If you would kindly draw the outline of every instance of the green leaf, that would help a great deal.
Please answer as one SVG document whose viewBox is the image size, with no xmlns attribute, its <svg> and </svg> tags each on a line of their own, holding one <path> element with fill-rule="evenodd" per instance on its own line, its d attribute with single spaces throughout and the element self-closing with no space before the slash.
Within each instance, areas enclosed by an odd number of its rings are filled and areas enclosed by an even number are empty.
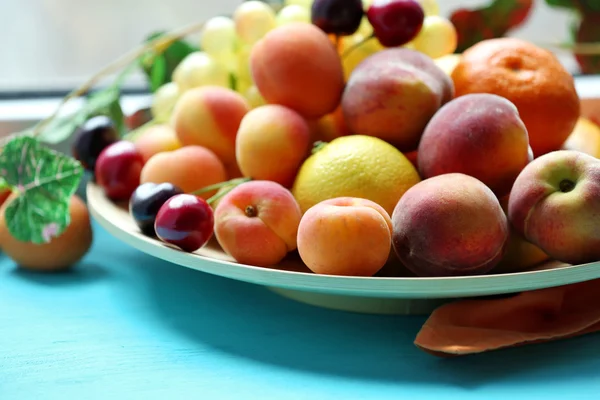
<svg viewBox="0 0 600 400">
<path fill-rule="evenodd" d="M 70 137 L 79 126 L 85 122 L 87 115 L 86 113 L 78 112 L 62 117 L 57 117 L 50 122 L 40 133 L 38 137 L 39 141 L 51 144 L 59 143 Z"/>
<path fill-rule="evenodd" d="M 20 194 L 7 208 L 5 214 L 9 232 L 16 238 L 22 241 L 40 244 L 49 242 L 52 237 L 62 234 L 70 222 L 69 204 L 71 196 L 75 193 L 83 174 L 83 168 L 78 161 L 68 156 L 59 153 L 41 145 L 36 139 L 28 136 L 14 138 L 5 145 L 0 156 L 0 174 L 7 183 Z"/>
<path fill-rule="evenodd" d="M 152 92 L 155 92 L 166 80 L 167 65 L 166 58 L 162 55 L 155 58 L 151 68 L 150 79 L 150 87 Z"/>
<path fill-rule="evenodd" d="M 188 43 L 183 40 L 175 40 L 162 54 L 158 54 L 153 50 L 141 56 L 139 60 L 143 70 L 149 80 L 151 92 L 153 92 L 166 83 L 171 82 L 173 72 L 180 62 L 191 53 L 199 50 L 199 48 Z M 162 79 L 154 78 L 154 65 L 163 62 L 165 71 L 162 75 Z M 151 34 L 146 38 L 146 42 L 154 40 L 164 35 L 164 31 L 159 31 Z"/>
<path fill-rule="evenodd" d="M 549 6 L 554 7 L 561 8 L 565 8 L 573 10 L 577 9 L 577 6 L 573 0 L 546 0 L 546 2 Z"/>
</svg>

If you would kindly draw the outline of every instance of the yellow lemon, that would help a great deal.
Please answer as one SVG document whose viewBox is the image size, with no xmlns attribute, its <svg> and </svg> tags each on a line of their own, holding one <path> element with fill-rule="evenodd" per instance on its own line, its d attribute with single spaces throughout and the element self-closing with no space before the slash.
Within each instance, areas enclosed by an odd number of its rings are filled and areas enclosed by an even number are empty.
<svg viewBox="0 0 600 400">
<path fill-rule="evenodd" d="M 313 154 L 302 164 L 292 188 L 292 192 L 304 212 L 317 203 L 331 198 L 342 197 L 357 197 L 367 199 L 378 203 L 391 215 L 398 201 L 405 192 L 421 180 L 420 176 L 411 162 L 397 149 L 388 143 L 376 137 L 360 135 L 351 135 L 337 138 L 330 142 L 316 147 Z"/>
</svg>

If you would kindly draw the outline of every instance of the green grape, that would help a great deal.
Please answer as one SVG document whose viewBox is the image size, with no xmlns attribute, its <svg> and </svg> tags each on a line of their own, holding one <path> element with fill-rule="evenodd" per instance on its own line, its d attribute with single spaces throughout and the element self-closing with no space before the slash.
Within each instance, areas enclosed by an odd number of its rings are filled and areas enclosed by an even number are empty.
<svg viewBox="0 0 600 400">
<path fill-rule="evenodd" d="M 234 21 L 230 18 L 222 16 L 219 16 L 209 19 L 204 27 L 201 35 L 200 46 L 203 51 L 214 57 L 218 57 L 223 53 L 231 53 L 235 51 L 235 49 L 237 38 L 236 30 Z"/>
<path fill-rule="evenodd" d="M 362 18 L 361 23 L 356 33 L 354 34 L 357 34 L 364 38 L 366 38 L 372 35 L 373 33 L 373 29 L 367 17 L 366 16 Z"/>
<path fill-rule="evenodd" d="M 435 59 L 447 55 L 451 54 L 457 49 L 457 33 L 455 28 L 451 21 L 444 17 L 438 16 L 429 16 L 425 18 L 422 29 L 412 43 L 415 49 Z"/>
<path fill-rule="evenodd" d="M 245 81 L 252 81 L 250 66 L 250 55 L 252 50 L 251 46 L 243 46 L 238 49 L 237 56 L 237 75 L 238 81 L 244 82 Z"/>
<path fill-rule="evenodd" d="M 254 0 L 241 3 L 234 12 L 233 18 L 237 34 L 240 40 L 245 44 L 252 45 L 258 41 L 267 33 L 276 27 L 276 16 L 274 10 L 269 6 L 263 2 Z"/>
<path fill-rule="evenodd" d="M 176 68 L 173 73 L 173 80 L 179 87 L 182 92 L 196 87 L 208 85 L 214 85 L 218 86 L 229 87 L 229 71 L 223 65 L 219 63 L 213 58 L 203 51 L 197 51 L 188 55 Z"/>
<path fill-rule="evenodd" d="M 277 15 L 277 25 L 280 26 L 285 25 L 291 23 L 298 22 L 311 23 L 311 15 L 310 10 L 297 4 L 295 4 L 286 6 L 279 11 Z"/>
<path fill-rule="evenodd" d="M 248 102 L 251 108 L 255 108 L 267 104 L 258 89 L 255 85 L 251 85 L 244 93 L 244 96 Z"/>
<path fill-rule="evenodd" d="M 151 112 L 154 119 L 159 122 L 165 122 L 169 120 L 172 111 L 181 93 L 178 86 L 175 82 L 170 82 L 161 86 L 153 95 L 152 99 Z"/>
<path fill-rule="evenodd" d="M 237 54 L 232 51 L 224 51 L 212 56 L 212 58 L 230 72 L 236 74 L 238 70 L 237 59 Z"/>
<path fill-rule="evenodd" d="M 284 3 L 284 7 L 286 6 L 295 5 L 299 5 L 307 9 L 310 9 L 314 0 L 285 0 Z"/>
<path fill-rule="evenodd" d="M 425 14 L 425 16 L 432 16 L 439 15 L 440 10 L 438 4 L 436 0 L 418 0 L 418 1 L 421 5 Z"/>
</svg>

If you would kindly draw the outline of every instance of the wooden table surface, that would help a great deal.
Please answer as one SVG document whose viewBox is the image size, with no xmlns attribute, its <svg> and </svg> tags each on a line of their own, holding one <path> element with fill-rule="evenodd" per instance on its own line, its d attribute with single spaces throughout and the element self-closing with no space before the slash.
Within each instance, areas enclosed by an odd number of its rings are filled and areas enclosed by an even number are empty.
<svg viewBox="0 0 600 400">
<path fill-rule="evenodd" d="M 598 399 L 600 391 L 600 334 L 563 341 L 456 359 L 437 359 L 416 349 L 412 342 L 425 318 L 363 315 L 325 310 L 297 303 L 274 294 L 261 287 L 220 278 L 162 262 L 121 244 L 95 224 L 95 240 L 93 249 L 73 272 L 50 275 L 25 272 L 18 268 L 3 254 L 0 258 L 0 400 L 57 399 L 278 399 L 341 399 L 461 399 Z"/>
</svg>

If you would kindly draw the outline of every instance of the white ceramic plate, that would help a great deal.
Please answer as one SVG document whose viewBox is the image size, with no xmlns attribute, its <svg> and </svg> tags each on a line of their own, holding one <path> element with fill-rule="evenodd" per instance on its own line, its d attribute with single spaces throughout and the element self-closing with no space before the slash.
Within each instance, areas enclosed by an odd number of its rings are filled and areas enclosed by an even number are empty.
<svg viewBox="0 0 600 400">
<path fill-rule="evenodd" d="M 395 314 L 420 314 L 429 312 L 434 307 L 450 299 L 514 293 L 522 291 L 545 288 L 600 278 L 600 262 L 574 266 L 553 262 L 547 263 L 532 271 L 527 272 L 465 277 L 424 278 L 412 277 L 405 271 L 399 270 L 397 265 L 390 264 L 383 269 L 381 276 L 371 277 L 341 277 L 312 274 L 296 255 L 291 257 L 275 267 L 265 268 L 240 264 L 224 253 L 214 241 L 195 253 L 187 253 L 141 234 L 127 210 L 126 205 L 116 205 L 107 198 L 101 188 L 93 183 L 87 185 L 87 201 L 92 216 L 109 232 L 122 241 L 150 255 L 178 265 L 229 278 L 265 286 L 289 298 L 319 306 L 357 312 Z"/>
</svg>

